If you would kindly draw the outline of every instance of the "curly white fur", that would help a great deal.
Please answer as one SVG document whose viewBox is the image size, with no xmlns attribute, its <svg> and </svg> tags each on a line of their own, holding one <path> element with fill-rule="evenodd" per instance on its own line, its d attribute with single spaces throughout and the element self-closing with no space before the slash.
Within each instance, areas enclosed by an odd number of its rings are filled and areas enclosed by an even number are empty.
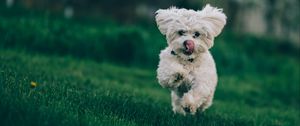
<svg viewBox="0 0 300 126">
<path fill-rule="evenodd" d="M 212 7 L 208 4 L 200 11 L 189 10 L 172 7 L 168 9 L 159 9 L 156 13 L 156 22 L 161 33 L 166 36 L 168 45 L 160 54 L 160 60 L 157 71 L 157 77 L 161 86 L 171 89 L 171 94 L 173 110 L 176 113 L 186 114 L 187 113 L 195 114 L 198 108 L 203 111 L 211 105 L 217 83 L 217 76 L 215 64 L 212 56 L 208 50 L 213 46 L 215 37 L 220 33 L 226 23 L 226 17 L 222 11 L 222 9 Z M 192 50 L 192 54 L 186 54 L 187 46 L 183 43 L 188 40 L 193 42 L 192 46 L 188 45 Z"/>
</svg>

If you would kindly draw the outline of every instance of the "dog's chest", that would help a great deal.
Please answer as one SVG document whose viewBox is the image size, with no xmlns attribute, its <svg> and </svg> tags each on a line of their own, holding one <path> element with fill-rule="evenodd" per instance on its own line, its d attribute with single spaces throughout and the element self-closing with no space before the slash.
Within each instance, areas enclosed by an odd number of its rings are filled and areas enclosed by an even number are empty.
<svg viewBox="0 0 300 126">
<path fill-rule="evenodd" d="M 181 63 L 181 64 L 185 70 L 186 70 L 190 73 L 196 70 L 198 69 L 196 68 L 199 68 L 201 64 L 202 63 L 196 62 L 198 61 L 192 62 L 186 62 L 188 61 Z"/>
</svg>

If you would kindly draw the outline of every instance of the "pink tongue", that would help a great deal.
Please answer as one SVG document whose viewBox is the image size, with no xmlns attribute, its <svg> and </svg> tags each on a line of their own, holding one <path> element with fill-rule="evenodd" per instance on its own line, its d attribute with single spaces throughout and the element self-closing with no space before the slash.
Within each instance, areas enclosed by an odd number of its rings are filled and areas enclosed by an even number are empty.
<svg viewBox="0 0 300 126">
<path fill-rule="evenodd" d="M 188 54 L 192 54 L 194 50 L 194 46 L 195 46 L 193 41 L 187 41 L 185 45 L 186 49 L 185 52 Z"/>
</svg>

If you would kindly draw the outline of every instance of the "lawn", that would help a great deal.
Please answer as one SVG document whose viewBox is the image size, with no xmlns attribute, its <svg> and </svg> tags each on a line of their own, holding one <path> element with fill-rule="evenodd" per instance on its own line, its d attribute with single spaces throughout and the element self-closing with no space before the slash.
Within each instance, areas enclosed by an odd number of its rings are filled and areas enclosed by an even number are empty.
<svg viewBox="0 0 300 126">
<path fill-rule="evenodd" d="M 0 94 L 1 98 L 0 109 L 1 125 L 131 125 L 239 125 L 295 125 L 299 124 L 299 103 L 290 103 L 282 97 L 277 97 L 272 94 L 273 90 L 261 84 L 276 81 L 275 78 L 266 76 L 262 77 L 245 76 L 245 77 L 228 76 L 224 75 L 220 77 L 215 99 L 212 107 L 203 113 L 199 113 L 194 116 L 186 116 L 174 115 L 171 110 L 169 91 L 160 87 L 156 80 L 154 69 L 145 69 L 134 67 L 127 67 L 105 63 L 100 63 L 87 59 L 80 59 L 69 56 L 53 56 L 29 53 L 12 49 L 1 49 L 0 54 Z M 31 82 L 37 82 L 37 87 L 31 87 Z"/>
</svg>

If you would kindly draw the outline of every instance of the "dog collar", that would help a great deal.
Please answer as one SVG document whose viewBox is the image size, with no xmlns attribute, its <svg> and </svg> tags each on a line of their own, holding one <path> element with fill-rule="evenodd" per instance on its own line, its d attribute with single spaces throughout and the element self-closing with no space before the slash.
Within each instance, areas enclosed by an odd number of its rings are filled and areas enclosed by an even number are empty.
<svg viewBox="0 0 300 126">
<path fill-rule="evenodd" d="M 172 50 L 171 52 L 171 56 L 172 55 L 176 56 L 178 54 L 174 53 L 176 52 Z M 194 58 L 192 58 L 188 59 L 189 62 L 193 62 L 194 60 Z"/>
<path fill-rule="evenodd" d="M 171 54 L 175 56 L 176 55 L 178 54 L 174 53 L 176 52 L 172 50 L 171 53 Z"/>
<path fill-rule="evenodd" d="M 193 62 L 194 60 L 195 59 L 192 58 L 188 59 L 188 61 Z"/>
</svg>

